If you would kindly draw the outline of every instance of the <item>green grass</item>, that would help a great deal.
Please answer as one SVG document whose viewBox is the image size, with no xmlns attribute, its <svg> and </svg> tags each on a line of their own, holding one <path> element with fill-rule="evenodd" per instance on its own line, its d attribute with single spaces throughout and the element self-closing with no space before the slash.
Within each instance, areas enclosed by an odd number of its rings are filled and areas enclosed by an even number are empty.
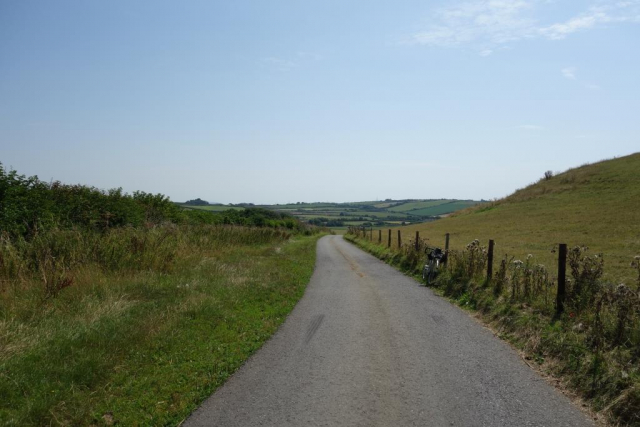
<svg viewBox="0 0 640 427">
<path fill-rule="evenodd" d="M 443 246 L 445 233 L 450 233 L 451 249 L 460 249 L 474 239 L 478 239 L 485 245 L 489 239 L 495 240 L 497 260 L 507 253 L 521 259 L 532 253 L 538 262 L 550 267 L 556 265 L 556 255 L 550 250 L 559 243 L 589 246 L 591 253 L 603 253 L 606 265 L 606 277 L 613 281 L 631 283 L 634 278 L 634 271 L 628 266 L 634 257 L 640 254 L 640 167 L 640 153 L 630 156 L 579 167 L 517 191 L 507 198 L 473 207 L 453 214 L 449 217 L 437 221 L 403 227 L 402 234 L 405 241 L 415 236 L 415 231 L 435 245 Z"/>
<path fill-rule="evenodd" d="M 177 425 L 186 417 L 272 335 L 302 295 L 313 270 L 317 236 L 289 236 L 274 230 L 244 229 L 240 227 L 209 227 L 189 229 L 171 227 L 169 234 L 153 229 L 146 234 L 142 231 L 117 231 L 114 237 L 114 251 L 123 246 L 122 257 L 132 257 L 129 243 L 149 245 L 124 268 L 109 268 L 107 262 L 82 262 L 66 272 L 73 277 L 72 285 L 47 298 L 39 278 L 22 272 L 23 278 L 3 283 L 0 301 L 0 425 L 105 425 L 105 413 L 121 425 Z M 3 255 L 6 262 L 12 249 L 3 241 Z M 57 235 L 57 246 L 67 241 Z M 66 256 L 83 256 L 69 251 Z"/>
<path fill-rule="evenodd" d="M 404 203 L 396 206 L 391 207 L 387 210 L 395 212 L 404 212 L 421 209 L 433 207 L 449 203 L 452 200 L 446 200 L 430 200 L 411 202 Z"/>
<path fill-rule="evenodd" d="M 456 201 L 452 202 L 444 203 L 434 206 L 420 209 L 416 209 L 404 212 L 404 213 L 412 215 L 425 216 L 437 216 L 447 214 L 476 205 L 479 202 L 471 201 Z"/>
</svg>

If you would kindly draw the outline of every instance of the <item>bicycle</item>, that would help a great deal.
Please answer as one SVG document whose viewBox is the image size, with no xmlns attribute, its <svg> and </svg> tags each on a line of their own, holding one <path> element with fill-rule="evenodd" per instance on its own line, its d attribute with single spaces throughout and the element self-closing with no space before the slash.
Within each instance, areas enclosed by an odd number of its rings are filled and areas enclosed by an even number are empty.
<svg viewBox="0 0 640 427">
<path fill-rule="evenodd" d="M 427 285 L 431 285 L 435 283 L 436 278 L 439 273 L 441 266 L 446 260 L 446 253 L 439 248 L 434 248 L 427 256 L 427 263 L 423 266 L 422 277 Z"/>
</svg>

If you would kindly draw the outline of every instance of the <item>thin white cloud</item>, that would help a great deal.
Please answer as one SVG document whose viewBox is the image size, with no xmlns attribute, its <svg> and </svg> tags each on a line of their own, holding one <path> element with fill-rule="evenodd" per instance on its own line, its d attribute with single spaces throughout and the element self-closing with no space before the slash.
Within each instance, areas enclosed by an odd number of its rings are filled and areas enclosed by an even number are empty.
<svg viewBox="0 0 640 427">
<path fill-rule="evenodd" d="M 636 6 L 639 2 L 620 2 L 614 5 L 606 5 L 591 7 L 585 12 L 562 23 L 558 23 L 539 29 L 540 33 L 547 38 L 554 40 L 564 39 L 569 35 L 576 32 L 593 28 L 599 26 L 603 26 L 607 24 L 629 22 L 636 22 L 636 12 L 632 6 Z"/>
<path fill-rule="evenodd" d="M 545 129 L 541 126 L 529 124 L 524 124 L 526 125 L 522 125 L 515 127 L 518 129 L 528 131 L 538 131 L 543 130 Z"/>
<path fill-rule="evenodd" d="M 576 74 L 575 76 L 576 71 L 577 70 L 573 67 L 562 68 L 561 72 L 564 77 L 568 79 L 575 80 L 576 78 Z"/>
<path fill-rule="evenodd" d="M 489 49 L 485 49 L 481 51 L 480 50 L 479 55 L 485 57 L 490 56 L 493 52 L 493 50 Z"/>
<path fill-rule="evenodd" d="M 415 33 L 409 42 L 425 45 L 450 46 L 476 41 L 494 44 L 498 44 L 521 39 L 534 31 L 534 21 L 525 15 L 532 10 L 531 1 L 519 0 L 491 0 L 489 1 L 476 1 L 460 3 L 455 6 L 438 10 L 435 16 L 437 23 L 427 30 Z"/>
<path fill-rule="evenodd" d="M 579 83 L 584 87 L 590 90 L 596 91 L 601 90 L 600 86 L 591 82 L 585 82 L 578 79 L 577 74 L 577 69 L 574 67 L 567 67 L 560 70 L 563 77 L 567 79 L 575 81 Z"/>
<path fill-rule="evenodd" d="M 576 32 L 627 22 L 640 24 L 640 0 L 620 1 L 604 0 L 566 20 L 558 22 L 542 23 L 537 18 L 537 13 L 550 3 L 548 0 L 473 0 L 456 3 L 452 6 L 436 10 L 431 24 L 427 29 L 415 33 L 405 42 L 413 44 L 444 47 L 452 47 L 469 44 L 482 46 L 479 53 L 493 51 L 496 46 L 527 39 L 536 39 L 561 40 Z"/>
</svg>

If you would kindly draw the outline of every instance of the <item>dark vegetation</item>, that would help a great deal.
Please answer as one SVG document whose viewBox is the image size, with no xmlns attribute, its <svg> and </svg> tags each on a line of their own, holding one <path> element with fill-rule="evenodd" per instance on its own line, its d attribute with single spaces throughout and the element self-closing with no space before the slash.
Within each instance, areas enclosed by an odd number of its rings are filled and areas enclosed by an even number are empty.
<svg viewBox="0 0 640 427">
<path fill-rule="evenodd" d="M 199 198 L 195 198 L 197 199 L 189 200 L 186 202 L 185 203 L 186 205 L 201 206 L 207 206 L 211 204 L 207 201 L 203 200 Z"/>
<path fill-rule="evenodd" d="M 162 194 L 151 194 L 140 191 L 129 194 L 123 193 L 122 189 L 113 189 L 106 191 L 82 185 L 69 185 L 58 182 L 46 183 L 35 177 L 27 177 L 12 170 L 7 171 L 0 163 L 0 229 L 4 235 L 13 238 L 31 238 L 39 233 L 53 229 L 69 229 L 74 228 L 86 230 L 103 231 L 116 227 L 136 227 L 157 225 L 165 223 L 181 224 L 238 225 L 276 228 L 280 227 L 298 231 L 306 231 L 311 230 L 291 215 L 261 208 L 252 208 L 214 212 L 181 209 Z"/>
</svg>

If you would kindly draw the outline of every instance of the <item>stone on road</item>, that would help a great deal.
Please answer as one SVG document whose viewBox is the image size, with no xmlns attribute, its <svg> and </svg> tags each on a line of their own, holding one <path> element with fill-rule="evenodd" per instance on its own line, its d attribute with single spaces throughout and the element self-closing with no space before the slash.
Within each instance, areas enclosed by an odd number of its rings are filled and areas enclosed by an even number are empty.
<svg viewBox="0 0 640 427">
<path fill-rule="evenodd" d="M 565 397 L 524 364 L 516 352 L 461 310 L 416 282 L 343 240 L 341 236 L 326 236 L 318 242 L 316 268 L 305 294 L 277 333 L 232 377 L 186 420 L 185 426 L 526 426 L 589 426 L 594 424 Z"/>
</svg>

